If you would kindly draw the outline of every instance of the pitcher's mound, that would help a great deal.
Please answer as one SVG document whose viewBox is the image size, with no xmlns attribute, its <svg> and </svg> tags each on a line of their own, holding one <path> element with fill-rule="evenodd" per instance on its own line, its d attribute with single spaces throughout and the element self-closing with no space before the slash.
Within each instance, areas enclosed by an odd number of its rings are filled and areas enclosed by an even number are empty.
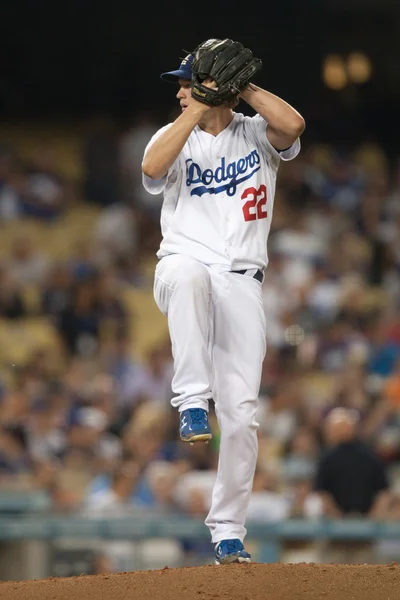
<svg viewBox="0 0 400 600">
<path fill-rule="evenodd" d="M 397 564 L 387 565 L 363 565 L 357 566 L 341 565 L 295 564 L 243 564 L 238 565 L 190 567 L 114 574 L 97 575 L 18 582 L 0 582 L 0 600 L 190 600 L 379 600 L 400 600 L 400 568 Z"/>
</svg>

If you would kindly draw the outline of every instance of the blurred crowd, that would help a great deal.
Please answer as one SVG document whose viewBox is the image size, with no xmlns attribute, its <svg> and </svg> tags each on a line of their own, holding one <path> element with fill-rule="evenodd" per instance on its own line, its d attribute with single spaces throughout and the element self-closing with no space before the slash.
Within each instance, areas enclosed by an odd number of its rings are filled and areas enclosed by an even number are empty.
<svg viewBox="0 0 400 600">
<path fill-rule="evenodd" d="M 52 225 L 79 202 L 97 207 L 98 215 L 85 244 L 72 248 L 70 257 L 62 262 L 36 248 L 28 236 L 16 236 L 0 266 L 0 320 L 22 323 L 31 313 L 24 303 L 26 286 L 35 288 L 38 299 L 34 313 L 47 319 L 58 336 L 62 360 L 55 361 L 51 351 L 38 347 L 23 365 L 2 364 L 0 387 L 0 487 L 43 490 L 49 495 L 54 511 L 120 516 L 128 511 L 204 517 L 208 509 L 217 461 L 218 428 L 212 408 L 213 443 L 187 447 L 178 440 L 178 415 L 170 408 L 172 359 L 168 338 L 151 348 L 143 361 L 135 355 L 129 316 L 121 294 L 128 287 L 148 290 L 150 303 L 152 280 L 141 271 L 142 260 L 154 258 L 160 238 L 159 225 L 161 198 L 147 195 L 141 184 L 140 163 L 146 143 L 161 124 L 144 112 L 127 126 L 119 127 L 109 118 L 93 118 L 82 131 L 82 181 L 68 181 L 57 168 L 57 155 L 40 145 L 29 163 L 10 144 L 4 142 L 0 152 L 0 229 L 5 231 L 11 222 L 30 219 Z M 263 521 L 291 518 L 320 518 L 327 509 L 322 497 L 321 456 L 330 447 L 357 438 L 371 450 L 384 471 L 391 494 L 378 516 L 399 519 L 400 453 L 400 162 L 370 142 L 354 148 L 339 148 L 306 142 L 297 160 L 283 165 L 279 174 L 264 290 L 268 348 L 263 368 L 259 416 L 259 457 L 248 518 Z M 347 408 L 357 424 L 346 439 L 326 428 L 332 410 Z M 364 511 L 351 506 L 346 512 L 367 514 L 373 498 Z M 384 483 L 368 492 L 374 494 L 385 489 Z"/>
</svg>

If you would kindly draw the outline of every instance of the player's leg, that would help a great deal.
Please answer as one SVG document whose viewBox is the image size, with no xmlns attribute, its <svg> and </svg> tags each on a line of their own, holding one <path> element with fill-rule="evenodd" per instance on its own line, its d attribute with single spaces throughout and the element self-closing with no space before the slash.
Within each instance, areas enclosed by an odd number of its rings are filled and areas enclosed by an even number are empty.
<svg viewBox="0 0 400 600">
<path fill-rule="evenodd" d="M 165 257 L 157 265 L 154 284 L 154 296 L 159 309 L 167 316 L 174 363 L 174 376 L 172 382 L 172 390 L 175 395 L 171 401 L 172 405 L 178 408 L 181 418 L 181 438 L 185 441 L 208 441 L 211 437 L 208 421 L 208 402 L 211 397 L 212 381 L 212 369 L 210 355 L 210 341 L 212 317 L 211 286 L 210 274 L 206 266 L 192 258 L 176 254 Z"/>
<path fill-rule="evenodd" d="M 216 412 L 221 433 L 218 471 L 212 497 L 212 504 L 205 523 L 210 529 L 213 543 L 236 539 L 242 542 L 246 533 L 245 520 L 252 487 L 258 452 L 257 427 L 256 416 L 262 365 L 266 349 L 265 317 L 260 282 L 246 275 L 227 273 L 221 276 L 212 276 L 215 290 L 214 323 L 214 348 L 213 352 L 214 374 L 214 398 L 216 402 Z M 222 286 L 216 283 L 222 276 L 224 280 Z"/>
</svg>

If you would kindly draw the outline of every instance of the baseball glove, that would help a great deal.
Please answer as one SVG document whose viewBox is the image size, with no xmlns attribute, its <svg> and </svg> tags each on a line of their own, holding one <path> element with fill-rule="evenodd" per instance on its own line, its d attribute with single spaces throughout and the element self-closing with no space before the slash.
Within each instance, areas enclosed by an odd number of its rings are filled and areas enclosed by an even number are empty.
<svg viewBox="0 0 400 600">
<path fill-rule="evenodd" d="M 195 99 L 210 106 L 218 106 L 228 103 L 247 87 L 255 75 L 262 68 L 262 61 L 258 58 L 254 57 L 252 51 L 244 47 L 241 43 L 228 39 L 221 40 L 215 39 L 209 39 L 198 46 L 193 53 L 194 57 L 192 65 L 192 79 L 191 83 L 192 95 Z M 216 87 L 211 88 L 203 84 L 208 77 L 215 81 Z"/>
</svg>

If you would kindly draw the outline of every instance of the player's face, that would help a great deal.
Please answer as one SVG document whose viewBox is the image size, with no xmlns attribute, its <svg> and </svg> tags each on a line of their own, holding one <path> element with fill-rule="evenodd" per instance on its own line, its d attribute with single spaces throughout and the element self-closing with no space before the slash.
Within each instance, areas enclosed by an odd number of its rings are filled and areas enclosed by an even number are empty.
<svg viewBox="0 0 400 600">
<path fill-rule="evenodd" d="M 192 100 L 191 91 L 191 81 L 184 79 L 179 79 L 178 81 L 179 89 L 176 97 L 177 97 L 180 102 L 180 107 L 181 105 L 182 113 L 188 107 Z"/>
</svg>

